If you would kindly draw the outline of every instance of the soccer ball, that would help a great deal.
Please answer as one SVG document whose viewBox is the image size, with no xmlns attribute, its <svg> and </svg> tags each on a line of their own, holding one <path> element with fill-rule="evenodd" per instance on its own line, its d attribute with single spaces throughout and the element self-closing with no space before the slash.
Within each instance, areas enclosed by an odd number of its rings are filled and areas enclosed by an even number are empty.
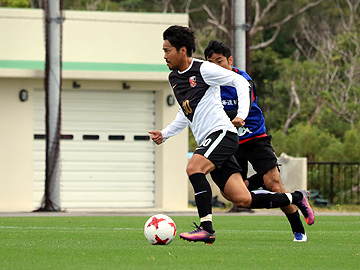
<svg viewBox="0 0 360 270">
<path fill-rule="evenodd" d="M 176 235 L 176 226 L 173 220 L 169 217 L 160 213 L 149 218 L 146 222 L 144 228 L 144 234 L 147 240 L 153 245 L 167 245 L 171 243 L 174 239 Z"/>
</svg>

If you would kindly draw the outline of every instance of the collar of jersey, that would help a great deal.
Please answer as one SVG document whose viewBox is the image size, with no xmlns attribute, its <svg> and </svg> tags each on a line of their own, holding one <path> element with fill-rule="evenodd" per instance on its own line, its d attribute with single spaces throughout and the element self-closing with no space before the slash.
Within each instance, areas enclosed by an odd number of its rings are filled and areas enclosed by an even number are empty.
<svg viewBox="0 0 360 270">
<path fill-rule="evenodd" d="M 186 72 L 191 69 L 192 66 L 194 62 L 195 58 L 192 58 L 192 62 L 191 63 L 187 69 L 183 71 L 180 71 L 178 70 L 179 75 L 180 74 L 182 74 Z"/>
</svg>

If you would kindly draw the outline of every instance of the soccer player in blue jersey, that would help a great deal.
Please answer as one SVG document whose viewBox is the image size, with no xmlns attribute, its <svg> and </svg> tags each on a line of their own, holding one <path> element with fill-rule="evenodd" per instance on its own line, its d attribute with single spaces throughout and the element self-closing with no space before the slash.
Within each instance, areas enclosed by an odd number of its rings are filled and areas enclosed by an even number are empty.
<svg viewBox="0 0 360 270">
<path fill-rule="evenodd" d="M 278 167 L 277 158 L 271 145 L 271 136 L 266 134 L 265 120 L 262 112 L 257 103 L 258 99 L 256 93 L 255 86 L 251 77 L 245 72 L 233 66 L 233 58 L 231 54 L 231 50 L 225 44 L 215 40 L 211 40 L 204 52 L 206 60 L 207 60 L 234 72 L 239 74 L 249 81 L 252 87 L 250 96 L 252 104 L 248 115 L 244 121 L 244 125 L 238 128 L 239 146 L 234 156 L 243 170 L 242 175 L 246 185 L 250 191 L 258 188 L 264 184 L 269 191 L 283 193 L 287 192 L 281 181 Z M 307 242 L 307 237 L 296 206 L 292 204 L 281 208 L 287 217 L 292 229 L 294 236 L 294 241 L 299 242 Z M 233 87 L 229 86 L 221 86 L 221 98 L 224 109 L 231 120 L 236 114 L 238 106 L 238 98 L 237 93 Z M 256 174 L 247 179 L 248 161 L 252 164 Z"/>
<path fill-rule="evenodd" d="M 169 75 L 169 82 L 179 106 L 179 110 L 173 122 L 161 130 L 149 131 L 152 140 L 157 144 L 162 144 L 169 138 L 176 135 L 189 125 L 191 129 L 198 146 L 188 164 L 186 170 L 195 193 L 195 199 L 200 220 L 200 226 L 196 226 L 195 230 L 179 234 L 182 239 L 195 242 L 199 241 L 211 244 L 215 241 L 215 232 L 213 228 L 211 203 L 212 195 L 211 188 L 205 176 L 210 173 L 214 181 L 222 192 L 237 206 L 248 208 L 273 208 L 295 204 L 313 221 L 315 216 L 308 202 L 306 191 L 296 191 L 292 193 L 280 193 L 262 194 L 250 193 L 244 184 L 240 173 L 241 169 L 234 156 L 238 146 L 238 138 L 236 126 L 240 127 L 244 118 L 248 115 L 250 107 L 249 91 L 250 85 L 247 80 L 231 71 L 218 66 L 212 63 L 195 59 L 191 56 L 195 49 L 195 37 L 193 32 L 190 28 L 174 25 L 165 30 L 163 34 L 163 44 L 164 58 L 168 67 L 172 71 Z M 232 121 L 227 116 L 221 103 L 220 92 L 220 85 L 230 85 L 236 89 L 238 97 L 241 103 L 238 107 L 236 115 Z"/>
</svg>

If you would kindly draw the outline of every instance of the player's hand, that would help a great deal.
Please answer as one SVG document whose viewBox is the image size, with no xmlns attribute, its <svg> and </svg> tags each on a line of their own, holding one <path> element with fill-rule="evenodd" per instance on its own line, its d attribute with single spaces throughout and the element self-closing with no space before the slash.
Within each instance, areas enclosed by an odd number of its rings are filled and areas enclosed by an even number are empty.
<svg viewBox="0 0 360 270">
<path fill-rule="evenodd" d="M 151 134 L 151 139 L 158 145 L 162 143 L 163 141 L 163 137 L 161 132 L 157 130 L 153 131 L 149 131 L 149 134 Z"/>
<path fill-rule="evenodd" d="M 232 120 L 233 125 L 238 128 L 244 126 L 245 124 L 245 122 L 242 118 L 236 117 Z"/>
</svg>

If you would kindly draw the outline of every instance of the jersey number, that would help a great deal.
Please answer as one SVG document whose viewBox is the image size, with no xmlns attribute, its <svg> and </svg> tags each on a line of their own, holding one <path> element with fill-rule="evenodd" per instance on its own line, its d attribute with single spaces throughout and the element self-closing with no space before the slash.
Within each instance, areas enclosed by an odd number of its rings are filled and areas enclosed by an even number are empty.
<svg viewBox="0 0 360 270">
<path fill-rule="evenodd" d="M 208 138 L 204 141 L 203 142 L 200 146 L 206 147 L 211 143 L 212 139 L 210 138 Z"/>
<path fill-rule="evenodd" d="M 185 114 L 187 115 L 192 113 L 192 108 L 190 107 L 189 100 L 186 100 L 182 102 L 182 106 Z"/>
</svg>

